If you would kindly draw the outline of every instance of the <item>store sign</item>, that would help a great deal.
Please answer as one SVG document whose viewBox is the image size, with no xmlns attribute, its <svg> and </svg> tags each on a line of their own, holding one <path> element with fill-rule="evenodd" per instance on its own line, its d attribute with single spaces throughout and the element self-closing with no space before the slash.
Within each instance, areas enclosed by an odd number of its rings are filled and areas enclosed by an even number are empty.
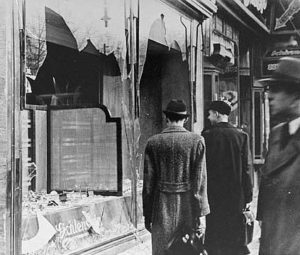
<svg viewBox="0 0 300 255">
<path fill-rule="evenodd" d="M 270 1 L 273 3 L 269 3 L 272 5 L 274 10 L 273 19 L 271 22 L 273 25 L 272 29 L 277 32 L 281 32 L 285 31 L 285 34 L 287 31 L 293 33 L 299 29 L 300 15 L 300 1 L 298 0 L 281 0 L 279 1 Z"/>
<path fill-rule="evenodd" d="M 275 71 L 278 65 L 279 59 L 283 57 L 295 57 L 300 58 L 300 48 L 298 47 L 296 48 L 291 48 L 275 49 L 271 50 L 266 53 L 264 58 L 262 61 L 262 75 L 265 76 L 269 76 L 271 75 L 273 71 Z"/>
<path fill-rule="evenodd" d="M 60 238 L 64 238 L 77 235 L 82 234 L 86 231 L 91 227 L 90 223 L 86 220 L 77 220 L 74 218 L 66 223 L 64 222 L 59 222 L 59 223 L 55 225 L 55 229 L 58 231 Z"/>
<path fill-rule="evenodd" d="M 117 237 L 132 231 L 132 226 L 129 209 L 133 199 L 129 196 L 123 197 L 94 197 L 88 202 L 82 205 L 76 204 L 72 205 L 70 201 L 68 206 L 58 206 L 58 208 L 53 208 L 42 215 L 37 213 L 37 216 L 33 215 L 28 215 L 22 219 L 22 225 L 27 227 L 23 229 L 22 254 L 26 255 L 53 254 L 68 254 L 79 249 L 85 248 L 96 243 L 100 243 Z M 142 211 L 138 209 L 138 221 L 141 222 L 142 216 Z M 141 193 L 138 194 L 138 203 L 140 209 L 141 207 Z"/>
<path fill-rule="evenodd" d="M 263 70 L 262 72 L 263 76 L 269 76 L 277 69 L 279 60 L 277 59 L 273 60 L 263 60 Z"/>
<path fill-rule="evenodd" d="M 275 30 L 285 27 L 287 22 L 292 19 L 294 15 L 300 11 L 300 1 L 298 0 L 293 0 L 289 5 L 287 9 L 284 12 L 279 18 L 276 18 L 276 23 L 274 29 Z"/>
<path fill-rule="evenodd" d="M 225 71 L 225 73 L 237 73 L 237 69 L 238 70 L 236 65 L 234 66 L 226 66 Z"/>
<path fill-rule="evenodd" d="M 277 49 L 267 52 L 266 56 L 264 57 L 278 57 L 291 56 L 295 57 L 296 56 L 300 56 L 300 48 L 291 48 L 289 49 Z"/>
<path fill-rule="evenodd" d="M 249 7 L 251 5 L 253 6 L 262 14 L 267 7 L 267 0 L 242 0 L 243 4 L 247 7 Z"/>
</svg>

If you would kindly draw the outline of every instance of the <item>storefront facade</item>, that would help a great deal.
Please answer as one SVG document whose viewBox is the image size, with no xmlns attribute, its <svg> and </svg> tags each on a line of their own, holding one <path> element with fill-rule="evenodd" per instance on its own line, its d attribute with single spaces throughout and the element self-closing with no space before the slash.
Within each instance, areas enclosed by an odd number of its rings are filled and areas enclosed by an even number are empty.
<svg viewBox="0 0 300 255">
<path fill-rule="evenodd" d="M 232 1 L 222 0 L 217 1 L 218 10 L 213 19 L 205 21 L 205 50 L 204 73 L 204 92 L 205 102 L 212 100 L 225 99 L 231 103 L 233 111 L 230 117 L 230 122 L 234 125 L 241 128 L 248 133 L 251 138 L 251 149 L 254 163 L 260 164 L 263 158 L 264 148 L 264 125 L 265 121 L 264 108 L 261 106 L 264 92 L 262 88 L 256 87 L 255 80 L 261 76 L 262 57 L 266 43 L 270 35 L 270 3 L 267 1 L 248 1 L 236 0 Z M 210 125 L 207 121 L 205 125 Z"/>
<path fill-rule="evenodd" d="M 254 91 L 255 95 L 254 99 L 259 103 L 254 104 L 258 107 L 254 110 L 262 112 L 262 120 L 256 128 L 261 130 L 261 139 L 256 138 L 257 150 L 261 147 L 266 151 L 268 144 L 270 129 L 279 123 L 285 121 L 285 119 L 272 117 L 269 113 L 268 90 L 264 90 L 258 80 L 261 78 L 266 78 L 270 77 L 278 65 L 279 59 L 283 57 L 291 57 L 300 58 L 300 39 L 299 35 L 300 27 L 300 15 L 299 11 L 300 9 L 298 1 L 285 0 L 283 1 L 269 1 L 268 6 L 267 20 L 270 28 L 270 35 L 268 39 L 265 43 L 265 47 L 259 53 L 262 57 L 260 63 L 256 63 L 261 67 L 255 74 L 254 79 Z M 263 140 L 264 147 L 259 145 L 260 140 Z M 264 157 L 262 155 L 262 163 Z"/>
<path fill-rule="evenodd" d="M 280 3 L 276 2 L 272 2 L 270 8 L 272 10 L 270 18 L 271 24 L 270 28 L 271 32 L 270 40 L 267 42 L 265 51 L 263 55 L 262 64 L 262 68 L 261 77 L 266 78 L 270 77 L 278 65 L 279 59 L 283 57 L 291 57 L 300 58 L 300 39 L 299 35 L 300 25 L 300 15 L 299 11 L 300 9 L 299 5 L 297 1 L 285 0 Z M 279 120 L 273 119 L 275 120 L 271 120 L 271 127 L 283 120 L 277 119 Z"/>
<path fill-rule="evenodd" d="M 198 1 L 120 0 L 58 1 L 20 0 L 5 4 L 1 8 L 4 26 L 0 27 L 3 38 L 0 49 L 6 57 L 1 62 L 1 90 L 3 118 L 1 124 L 3 132 L 2 149 L 3 194 L 2 207 L 4 217 L 1 231 L 4 250 L 0 254 L 95 254 L 99 252 L 114 254 L 117 246 L 144 234 L 141 199 L 143 151 L 147 138 L 165 127 L 162 111 L 170 99 L 178 97 L 185 100 L 192 115 L 186 127 L 197 132 L 203 130 L 203 75 L 201 23 L 217 11 L 215 1 L 205 0 Z"/>
</svg>

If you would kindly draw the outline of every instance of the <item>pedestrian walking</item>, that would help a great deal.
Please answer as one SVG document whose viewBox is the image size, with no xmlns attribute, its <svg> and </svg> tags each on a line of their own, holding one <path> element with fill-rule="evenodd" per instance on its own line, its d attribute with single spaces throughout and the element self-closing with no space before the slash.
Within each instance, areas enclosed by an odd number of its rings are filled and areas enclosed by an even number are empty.
<svg viewBox="0 0 300 255">
<path fill-rule="evenodd" d="M 160 133 L 149 138 L 145 149 L 144 170 L 143 197 L 143 211 L 146 229 L 151 232 L 152 240 L 152 255 L 164 255 L 167 249 L 169 241 L 180 228 L 187 227 L 197 227 L 201 234 L 204 234 L 205 228 L 205 217 L 209 212 L 209 207 L 207 199 L 205 151 L 204 140 L 200 135 L 190 132 L 183 127 L 189 115 L 187 112 L 185 103 L 180 100 L 171 100 L 168 104 L 164 112 L 166 117 L 167 127 Z"/>
<path fill-rule="evenodd" d="M 249 152 L 248 135 L 240 129 L 236 128 L 228 122 L 228 118 L 231 111 L 230 105 L 223 101 L 213 101 L 209 108 L 209 114 L 208 118 L 212 124 L 210 128 L 202 132 L 205 139 L 207 150 L 206 156 L 207 162 L 207 172 L 208 198 L 211 213 L 206 218 L 207 228 L 205 240 L 205 245 L 209 255 L 237 255 L 250 253 L 245 243 L 245 219 L 242 211 L 251 204 L 252 198 L 252 170 L 248 155 Z"/>
<path fill-rule="evenodd" d="M 261 80 L 264 85 L 269 87 L 269 95 L 270 113 L 272 118 L 284 120 L 284 122 L 274 127 L 271 131 L 269 142 L 269 148 L 264 166 L 262 170 L 262 176 L 259 193 L 257 219 L 261 221 L 261 237 L 259 255 L 296 255 L 300 254 L 300 127 L 300 59 L 287 57 L 281 59 L 277 68 L 269 79 Z"/>
</svg>

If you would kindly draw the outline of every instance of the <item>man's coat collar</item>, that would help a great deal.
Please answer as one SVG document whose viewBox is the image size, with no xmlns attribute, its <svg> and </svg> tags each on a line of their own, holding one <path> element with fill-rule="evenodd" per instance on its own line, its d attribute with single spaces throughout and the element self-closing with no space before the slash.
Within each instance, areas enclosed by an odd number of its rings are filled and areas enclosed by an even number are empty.
<svg viewBox="0 0 300 255">
<path fill-rule="evenodd" d="M 166 128 L 162 131 L 162 133 L 166 133 L 181 132 L 190 132 L 183 127 L 179 126 L 171 126 Z"/>
</svg>

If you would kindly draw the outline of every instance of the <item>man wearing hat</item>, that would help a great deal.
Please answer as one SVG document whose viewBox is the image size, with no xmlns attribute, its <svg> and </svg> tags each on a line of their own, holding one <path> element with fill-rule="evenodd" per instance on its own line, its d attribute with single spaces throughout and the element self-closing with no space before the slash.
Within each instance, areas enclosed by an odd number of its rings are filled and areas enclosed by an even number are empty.
<svg viewBox="0 0 300 255">
<path fill-rule="evenodd" d="M 300 252 L 300 59 L 285 57 L 280 60 L 278 67 L 273 73 L 271 78 L 261 80 L 262 83 L 269 88 L 269 101 L 271 118 L 281 119 L 283 122 L 274 127 L 271 131 L 269 142 L 269 149 L 264 166 L 262 170 L 262 178 L 259 191 L 257 219 L 261 221 L 261 228 L 260 255 L 298 255 Z"/>
<path fill-rule="evenodd" d="M 160 133 L 149 138 L 145 149 L 144 164 L 143 201 L 143 211 L 146 229 L 152 233 L 152 255 L 164 255 L 167 249 L 168 243 L 178 229 L 184 226 L 194 227 L 198 228 L 203 235 L 205 228 L 205 217 L 209 212 L 209 207 L 207 199 L 206 180 L 205 150 L 203 137 L 197 134 L 190 132 L 183 127 L 189 115 L 187 112 L 185 103 L 180 100 L 171 100 L 168 104 L 164 112 L 166 117 L 167 127 Z"/>
<path fill-rule="evenodd" d="M 203 132 L 207 149 L 206 157 L 207 161 L 208 195 L 211 213 L 207 216 L 206 247 L 209 255 L 238 255 L 250 253 L 246 245 L 245 238 L 245 231 L 243 211 L 246 207 L 249 207 L 252 200 L 252 170 L 248 155 L 249 151 L 248 134 L 228 123 L 228 118 L 231 111 L 231 107 L 228 102 L 220 101 L 213 101 L 209 107 L 209 114 L 208 118 L 212 124 L 211 128 L 204 131 Z"/>
</svg>

